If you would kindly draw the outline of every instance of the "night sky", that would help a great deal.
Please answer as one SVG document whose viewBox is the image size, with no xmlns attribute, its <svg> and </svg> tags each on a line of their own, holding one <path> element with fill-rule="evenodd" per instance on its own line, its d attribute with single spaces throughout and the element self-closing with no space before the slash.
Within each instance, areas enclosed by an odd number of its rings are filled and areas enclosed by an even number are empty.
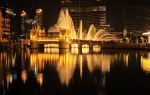
<svg viewBox="0 0 150 95">
<path fill-rule="evenodd" d="M 20 12 L 23 10 L 25 10 L 28 14 L 30 18 L 34 18 L 35 16 L 35 10 L 38 8 L 42 8 L 43 10 L 44 23 L 45 21 L 44 25 L 46 28 L 46 29 L 50 26 L 51 26 L 57 21 L 57 17 L 60 9 L 61 7 L 61 0 L 6 0 L 12 8 L 14 8 L 17 14 L 17 19 L 21 19 L 18 17 L 20 16 Z M 113 8 L 113 7 L 125 5 L 125 6 L 132 5 L 136 5 L 145 7 L 146 6 L 150 6 L 150 0 L 107 0 L 107 4 Z M 4 1 L 5 0 L 0 0 L 0 2 Z M 114 9 L 113 11 L 115 11 Z M 19 23 L 19 20 L 18 21 Z"/>
<path fill-rule="evenodd" d="M 45 23 L 44 24 L 44 25 L 47 29 L 50 25 L 51 27 L 57 20 L 57 16 L 58 16 L 61 5 L 61 1 L 60 3 L 61 0 L 8 0 L 6 1 L 10 4 L 8 5 L 15 9 L 15 11 L 17 14 L 17 19 L 20 19 L 20 12 L 23 10 L 25 10 L 30 18 L 34 18 L 35 16 L 35 10 L 38 8 L 42 8 L 43 10 L 43 18 L 44 22 L 47 22 Z M 18 21 L 19 23 L 19 20 Z"/>
</svg>

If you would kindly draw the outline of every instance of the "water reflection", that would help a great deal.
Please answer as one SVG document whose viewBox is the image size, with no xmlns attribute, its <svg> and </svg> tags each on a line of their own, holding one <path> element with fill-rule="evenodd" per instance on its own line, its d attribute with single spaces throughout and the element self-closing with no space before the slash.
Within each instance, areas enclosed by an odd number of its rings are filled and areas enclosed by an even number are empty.
<svg viewBox="0 0 150 95">
<path fill-rule="evenodd" d="M 121 66 L 120 68 L 124 67 L 125 68 L 136 68 L 136 70 L 140 71 L 144 71 L 145 73 L 150 72 L 150 54 L 149 52 L 139 51 L 129 51 L 123 52 L 112 50 L 99 50 L 95 52 L 93 51 L 90 55 L 90 50 L 86 48 L 82 48 L 82 54 L 77 48 L 73 48 L 70 50 L 60 50 L 57 48 L 45 48 L 47 49 L 42 51 L 34 50 L 30 51 L 30 49 L 19 50 L 15 51 L 8 52 L 6 51 L 2 52 L 1 50 L 0 55 L 0 87 L 4 87 L 6 91 L 9 91 L 11 86 L 15 83 L 20 80 L 24 85 L 28 84 L 29 86 L 29 80 L 34 80 L 39 87 L 42 87 L 47 84 L 47 80 L 46 82 L 47 77 L 52 77 L 55 75 L 51 74 L 50 75 L 52 76 L 49 76 L 49 73 L 45 73 L 50 69 L 49 66 L 54 71 L 50 72 L 53 73 L 57 76 L 58 79 L 60 84 L 69 87 L 69 86 L 74 84 L 77 80 L 76 79 L 80 80 L 81 81 L 87 79 L 92 76 L 92 80 L 89 81 L 89 83 L 93 81 L 94 85 L 99 85 L 100 87 L 105 88 L 107 84 L 106 78 L 108 77 L 109 73 L 113 71 L 116 66 Z M 57 74 L 54 73 L 55 71 Z"/>
<path fill-rule="evenodd" d="M 143 54 L 145 55 L 141 56 L 141 66 L 144 71 L 150 73 L 150 53 L 145 53 Z"/>
<path fill-rule="evenodd" d="M 26 70 L 22 70 L 21 74 L 21 78 L 24 83 L 26 83 L 27 79 L 27 71 Z"/>
</svg>

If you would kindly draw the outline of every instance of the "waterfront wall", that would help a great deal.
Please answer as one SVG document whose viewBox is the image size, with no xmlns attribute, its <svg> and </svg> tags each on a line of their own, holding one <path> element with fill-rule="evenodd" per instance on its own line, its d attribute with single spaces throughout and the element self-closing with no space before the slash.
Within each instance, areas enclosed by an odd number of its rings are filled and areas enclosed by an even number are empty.
<svg viewBox="0 0 150 95">
<path fill-rule="evenodd" d="M 103 42 L 99 43 L 99 46 L 103 49 L 145 49 L 150 50 L 150 43 L 123 43 L 125 42 L 120 43 L 120 42 L 109 41 L 107 42 Z M 0 48 L 27 48 L 27 44 L 28 46 L 29 44 L 31 49 L 37 49 L 41 48 L 45 48 L 39 45 L 42 45 L 37 43 L 39 42 L 31 41 L 30 43 L 28 42 L 29 43 L 25 42 L 6 42 L 0 43 Z M 62 49 L 67 49 L 71 48 L 71 44 L 73 43 L 70 42 L 65 43 L 67 42 L 61 42 L 61 41 L 57 44 L 59 44 L 59 48 Z M 89 43 L 91 44 L 87 44 L 92 51 L 93 47 L 95 44 L 93 44 Z M 78 48 L 81 49 L 83 44 L 78 43 Z"/>
</svg>

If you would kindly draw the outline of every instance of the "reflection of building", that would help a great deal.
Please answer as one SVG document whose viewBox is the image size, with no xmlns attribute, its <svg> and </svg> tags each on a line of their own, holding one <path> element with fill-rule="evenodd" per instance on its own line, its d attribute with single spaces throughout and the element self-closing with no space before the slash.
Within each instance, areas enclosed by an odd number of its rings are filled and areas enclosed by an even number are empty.
<svg viewBox="0 0 150 95">
<path fill-rule="evenodd" d="M 105 25 L 106 23 L 106 8 L 104 0 L 90 0 L 92 1 L 88 0 L 62 0 L 62 7 L 63 9 L 67 9 L 68 8 L 70 14 L 74 22 L 75 28 L 76 30 L 79 26 L 80 19 L 81 20 L 83 21 L 83 25 L 85 30 L 89 30 L 88 29 L 91 24 L 93 24 L 98 28 Z"/>
</svg>

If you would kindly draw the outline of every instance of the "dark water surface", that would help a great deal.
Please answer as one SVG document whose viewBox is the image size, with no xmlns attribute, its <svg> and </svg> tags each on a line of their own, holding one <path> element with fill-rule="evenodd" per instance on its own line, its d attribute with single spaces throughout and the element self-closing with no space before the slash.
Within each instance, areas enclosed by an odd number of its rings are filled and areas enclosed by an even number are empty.
<svg viewBox="0 0 150 95">
<path fill-rule="evenodd" d="M 138 95 L 136 94 L 145 95 L 150 95 L 150 51 L 141 51 L 109 50 L 101 50 L 95 49 L 94 52 L 90 52 L 86 48 L 82 50 L 82 54 L 78 49 L 66 50 L 60 50 L 56 48 L 47 48 L 43 50 L 32 50 L 28 49 L 20 50 L 22 49 L 12 50 L 1 50 L 0 53 L 0 95 Z"/>
</svg>

